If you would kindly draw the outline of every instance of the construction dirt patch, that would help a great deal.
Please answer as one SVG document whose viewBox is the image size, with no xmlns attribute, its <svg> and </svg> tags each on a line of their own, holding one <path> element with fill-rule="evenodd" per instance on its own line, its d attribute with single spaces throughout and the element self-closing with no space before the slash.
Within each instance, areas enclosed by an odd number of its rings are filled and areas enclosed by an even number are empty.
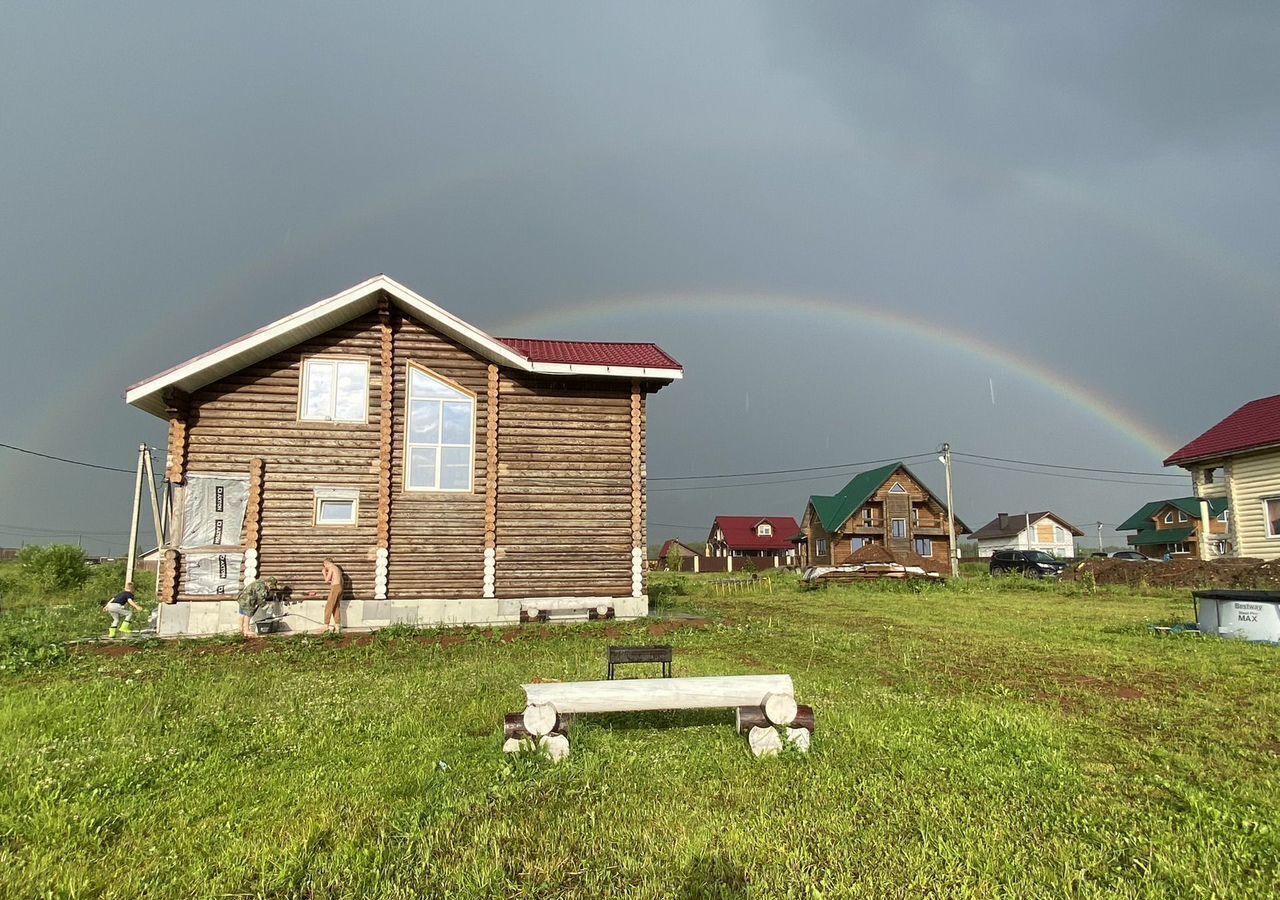
<svg viewBox="0 0 1280 900">
<path fill-rule="evenodd" d="M 1091 576 L 1097 584 L 1160 587 L 1265 589 L 1280 590 L 1280 560 L 1265 560 L 1243 558 L 1206 561 L 1191 559 L 1174 559 L 1167 562 L 1140 562 L 1110 559 L 1089 559 L 1062 573 L 1061 581 L 1078 581 Z"/>
</svg>

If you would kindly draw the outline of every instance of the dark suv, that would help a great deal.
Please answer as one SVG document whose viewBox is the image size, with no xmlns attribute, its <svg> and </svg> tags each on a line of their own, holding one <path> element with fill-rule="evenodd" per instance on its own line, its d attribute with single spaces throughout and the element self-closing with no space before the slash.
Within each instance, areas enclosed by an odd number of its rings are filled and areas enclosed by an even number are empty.
<svg viewBox="0 0 1280 900">
<path fill-rule="evenodd" d="M 1038 578 L 1059 576 L 1068 564 L 1042 551 L 1036 550 L 999 550 L 994 552 L 990 560 L 990 575 L 995 576 L 1011 574 L 1020 574 L 1025 576 Z"/>
</svg>

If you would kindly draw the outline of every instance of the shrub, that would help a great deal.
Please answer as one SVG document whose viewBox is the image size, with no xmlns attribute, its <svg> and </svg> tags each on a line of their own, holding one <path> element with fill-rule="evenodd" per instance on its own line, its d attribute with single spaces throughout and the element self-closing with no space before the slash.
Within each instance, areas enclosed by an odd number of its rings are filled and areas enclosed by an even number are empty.
<svg viewBox="0 0 1280 900">
<path fill-rule="evenodd" d="M 17 558 L 22 578 L 32 590 L 42 593 L 65 591 L 81 587 L 89 577 L 89 569 L 81 549 L 76 546 L 65 544 L 28 545 L 19 551 Z"/>
</svg>

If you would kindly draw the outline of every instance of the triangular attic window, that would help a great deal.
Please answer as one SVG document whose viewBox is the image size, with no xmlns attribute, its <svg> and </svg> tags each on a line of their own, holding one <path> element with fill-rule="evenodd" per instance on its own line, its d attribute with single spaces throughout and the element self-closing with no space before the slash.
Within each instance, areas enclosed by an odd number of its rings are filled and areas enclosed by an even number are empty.
<svg viewBox="0 0 1280 900">
<path fill-rule="evenodd" d="M 900 483 L 896 482 L 890 487 L 889 493 L 906 493 L 906 490 Z"/>
</svg>

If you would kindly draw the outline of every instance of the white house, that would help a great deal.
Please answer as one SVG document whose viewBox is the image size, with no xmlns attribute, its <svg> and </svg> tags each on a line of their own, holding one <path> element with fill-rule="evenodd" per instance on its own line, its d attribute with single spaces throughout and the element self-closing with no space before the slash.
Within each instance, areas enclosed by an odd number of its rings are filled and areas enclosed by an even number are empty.
<svg viewBox="0 0 1280 900">
<path fill-rule="evenodd" d="M 974 533 L 971 538 L 978 543 L 978 554 L 980 558 L 989 558 L 994 551 L 1005 549 L 1022 549 L 1041 550 L 1060 558 L 1072 557 L 1075 553 L 1074 538 L 1083 536 L 1083 532 L 1050 511 L 1013 514 L 1002 513 Z"/>
</svg>

